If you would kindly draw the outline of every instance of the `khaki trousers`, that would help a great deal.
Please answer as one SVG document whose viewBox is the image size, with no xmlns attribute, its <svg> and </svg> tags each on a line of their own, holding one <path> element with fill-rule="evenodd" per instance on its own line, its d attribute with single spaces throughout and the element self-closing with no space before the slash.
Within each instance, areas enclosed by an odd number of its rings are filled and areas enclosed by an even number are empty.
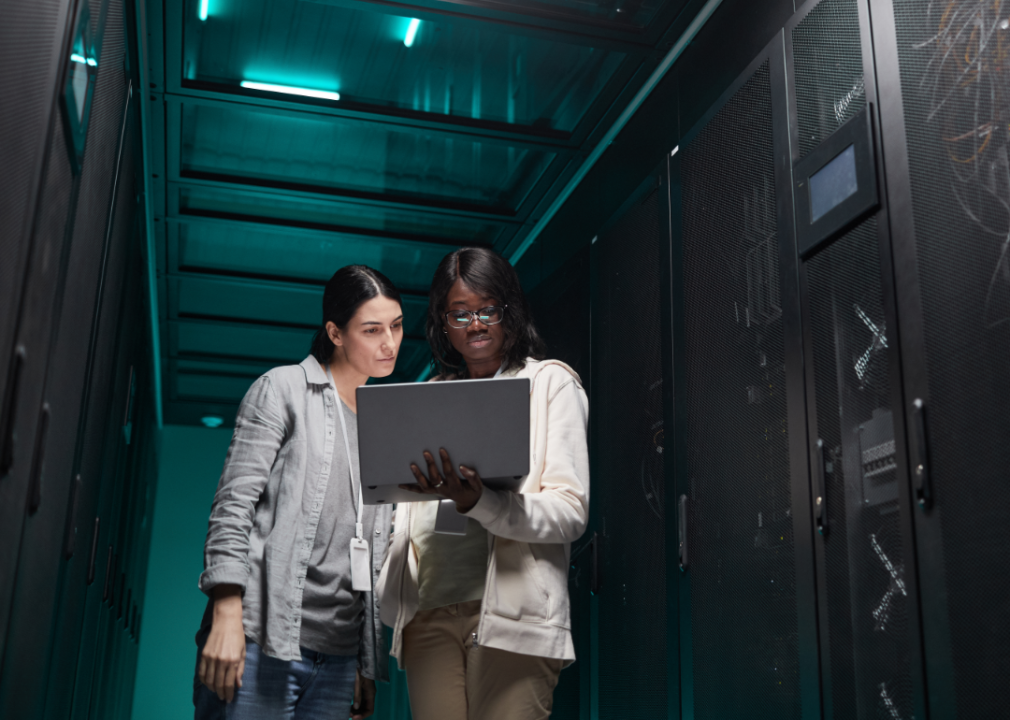
<svg viewBox="0 0 1010 720">
<path fill-rule="evenodd" d="M 479 621 L 481 602 L 477 600 L 419 612 L 403 631 L 403 653 L 412 717 L 416 720 L 543 720 L 551 716 L 553 694 L 564 661 L 520 654 L 481 646 L 473 647 L 473 637 Z"/>
</svg>

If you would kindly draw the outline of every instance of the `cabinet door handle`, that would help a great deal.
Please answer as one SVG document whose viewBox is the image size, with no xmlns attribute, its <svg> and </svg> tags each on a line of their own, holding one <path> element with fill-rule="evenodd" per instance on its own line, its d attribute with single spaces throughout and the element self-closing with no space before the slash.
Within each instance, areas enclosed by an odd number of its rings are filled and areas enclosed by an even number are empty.
<svg viewBox="0 0 1010 720">
<path fill-rule="evenodd" d="M 822 535 L 827 535 L 828 531 L 826 472 L 824 444 L 822 439 L 817 440 L 817 451 L 815 457 L 815 475 L 817 485 L 815 503 L 815 522 L 818 532 Z"/>
<path fill-rule="evenodd" d="M 36 435 L 29 484 L 29 494 L 28 511 L 30 515 L 37 512 L 41 503 L 41 487 L 50 414 L 50 407 L 48 403 L 44 403 L 40 413 L 38 429 Z"/>
<path fill-rule="evenodd" d="M 14 460 L 15 425 L 19 391 L 21 387 L 21 377 L 26 357 L 26 351 L 23 345 L 19 345 L 13 355 L 8 374 L 4 405 L 0 417 L 0 477 L 6 476 L 11 470 Z"/>
<path fill-rule="evenodd" d="M 92 585 L 95 579 L 95 570 L 97 557 L 99 536 L 100 532 L 100 518 L 96 516 L 93 531 L 93 538 L 90 555 L 86 585 Z"/>
<path fill-rule="evenodd" d="M 64 558 L 67 560 L 71 559 L 74 553 L 76 534 L 76 517 L 78 509 L 80 490 L 83 482 L 79 473 L 73 481 L 71 489 L 71 494 L 65 526 L 64 543 Z"/>
<path fill-rule="evenodd" d="M 115 559 L 113 546 L 110 544 L 108 552 L 106 574 L 103 589 L 102 601 L 111 603 L 110 597 L 113 591 L 113 582 L 112 575 L 114 571 Z"/>
<path fill-rule="evenodd" d="M 682 494 L 679 499 L 678 504 L 678 557 L 679 567 L 682 572 L 687 571 L 689 564 L 688 539 L 688 510 L 687 506 L 688 500 L 686 494 Z"/>
<path fill-rule="evenodd" d="M 925 510 L 929 507 L 931 500 L 931 493 L 928 437 L 926 423 L 926 409 L 922 399 L 916 398 L 913 403 L 913 420 L 915 436 L 915 444 L 913 464 L 913 484 L 917 501 L 920 507 Z"/>
</svg>

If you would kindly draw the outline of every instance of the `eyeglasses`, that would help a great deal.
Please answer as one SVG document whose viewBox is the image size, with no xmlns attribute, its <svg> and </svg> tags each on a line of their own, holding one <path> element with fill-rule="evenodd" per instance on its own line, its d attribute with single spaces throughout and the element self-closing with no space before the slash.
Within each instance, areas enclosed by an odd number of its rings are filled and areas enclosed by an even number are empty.
<svg viewBox="0 0 1010 720">
<path fill-rule="evenodd" d="M 493 325 L 498 324 L 503 320 L 504 312 L 507 306 L 502 307 L 496 306 L 489 306 L 476 311 L 460 310 L 455 310 L 445 313 L 445 317 L 447 325 L 452 328 L 460 329 L 468 327 L 475 318 L 485 325 Z"/>
</svg>

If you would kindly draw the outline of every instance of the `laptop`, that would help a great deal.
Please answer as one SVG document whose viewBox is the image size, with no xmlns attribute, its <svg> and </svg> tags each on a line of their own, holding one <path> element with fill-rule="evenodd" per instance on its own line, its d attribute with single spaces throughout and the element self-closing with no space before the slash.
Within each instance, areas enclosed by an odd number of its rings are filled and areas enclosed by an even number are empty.
<svg viewBox="0 0 1010 720">
<path fill-rule="evenodd" d="M 439 495 L 414 493 L 398 488 L 400 484 L 417 484 L 409 465 L 414 462 L 427 476 L 427 464 L 422 454 L 426 449 L 433 455 L 441 473 L 440 447 L 446 449 L 454 466 L 464 465 L 475 468 L 488 488 L 518 491 L 520 479 L 529 473 L 530 383 L 529 378 L 497 378 L 491 379 L 361 386 L 356 389 L 359 457 L 363 501 L 370 505 L 442 499 Z"/>
</svg>

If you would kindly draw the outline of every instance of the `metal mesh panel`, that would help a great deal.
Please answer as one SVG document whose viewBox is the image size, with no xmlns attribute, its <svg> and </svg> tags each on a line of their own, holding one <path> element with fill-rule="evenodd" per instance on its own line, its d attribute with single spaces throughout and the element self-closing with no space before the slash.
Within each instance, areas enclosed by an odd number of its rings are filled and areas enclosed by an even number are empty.
<svg viewBox="0 0 1010 720">
<path fill-rule="evenodd" d="M 659 265 L 660 243 L 664 241 L 660 192 L 655 191 L 631 207 L 610 231 L 600 237 L 595 259 L 597 283 L 592 314 L 593 428 L 594 446 L 593 489 L 602 535 L 602 589 L 599 595 L 598 649 L 601 660 L 598 693 L 600 718 L 666 717 L 666 619 L 665 540 L 663 510 L 663 416 Z"/>
<path fill-rule="evenodd" d="M 63 29 L 59 23 L 61 2 L 57 0 L 39 0 L 35 2 L 8 3 L 4 4 L 0 24 L 0 45 L 9 58 L 17 58 L 17 70 L 0 73 L 0 94 L 5 100 L 0 106 L 0 159 L 0 224 L 3 230 L 0 234 L 0 341 L 3 354 L 8 352 L 9 333 L 18 305 L 16 293 L 21 286 L 19 275 L 25 246 L 27 213 L 31 197 L 38 189 L 33 179 L 47 139 L 47 119 L 53 103 L 53 80 L 50 76 L 52 54 L 57 36 Z"/>
<path fill-rule="evenodd" d="M 766 61 L 682 152 L 685 343 L 678 361 L 683 363 L 687 409 L 686 452 L 690 505 L 688 532 L 695 718 L 763 717 L 780 719 L 800 717 L 794 550 L 792 528 L 783 335 L 780 301 L 769 67 Z"/>
<path fill-rule="evenodd" d="M 888 350 L 880 276 L 876 217 L 870 218 L 807 263 L 818 431 L 823 444 L 828 527 L 824 542 L 828 614 L 830 653 L 831 700 L 835 718 L 908 718 L 913 713 L 909 650 L 909 606 L 900 532 L 895 447 L 888 370 Z"/>
<path fill-rule="evenodd" d="M 966 0 L 930 4 L 922 0 L 895 0 L 895 7 L 929 384 L 928 411 L 931 466 L 943 539 L 943 556 L 958 718 L 1004 716 L 1010 703 L 1010 567 L 1006 530 L 1010 522 L 1010 415 L 1010 179 L 1008 115 L 1010 111 L 1007 12 L 1006 4 Z M 940 561 L 936 554 L 925 561 Z"/>
<path fill-rule="evenodd" d="M 528 300 L 539 330 L 547 345 L 547 356 L 565 362 L 578 372 L 585 388 L 589 391 L 590 320 L 589 255 L 590 245 L 587 246 L 528 294 Z M 568 585 L 570 604 L 571 631 L 578 661 L 562 672 L 553 696 L 553 709 L 551 717 L 555 720 L 577 720 L 582 717 L 581 709 L 583 668 L 589 664 L 590 646 L 588 607 L 591 577 L 591 552 L 585 549 L 593 533 L 591 527 L 580 541 L 574 545 Z M 591 411 L 595 419 L 595 410 L 590 396 Z"/>
<path fill-rule="evenodd" d="M 823 0 L 793 29 L 792 36 L 800 157 L 805 156 L 851 117 L 864 108 L 866 100 L 865 95 L 858 15 L 857 0 Z"/>
</svg>

